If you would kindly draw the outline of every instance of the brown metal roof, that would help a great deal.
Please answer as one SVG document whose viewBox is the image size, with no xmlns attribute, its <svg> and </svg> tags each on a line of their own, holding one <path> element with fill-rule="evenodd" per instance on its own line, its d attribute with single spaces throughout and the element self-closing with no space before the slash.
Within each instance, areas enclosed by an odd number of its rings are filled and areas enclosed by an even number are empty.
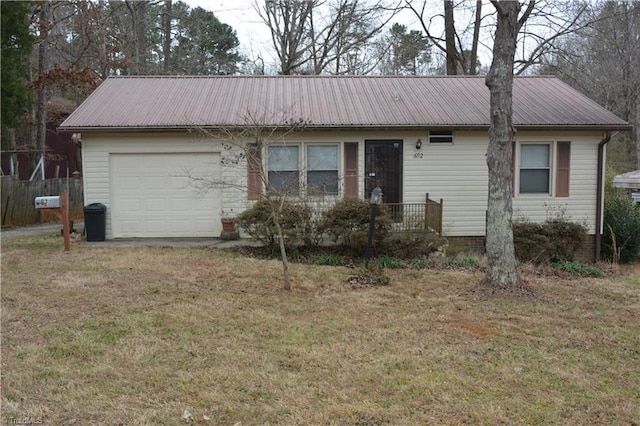
<svg viewBox="0 0 640 426">
<path fill-rule="evenodd" d="M 286 120 L 304 120 L 308 128 L 438 128 L 487 128 L 489 124 L 489 92 L 483 77 L 441 76 L 129 76 L 108 78 L 61 125 L 61 129 L 77 131 L 113 129 L 181 129 L 197 127 L 245 126 L 249 115 L 265 126 L 283 126 Z M 625 130 L 631 128 L 627 123 L 555 77 L 517 77 L 514 82 L 514 125 L 518 128 L 555 128 Z"/>
</svg>

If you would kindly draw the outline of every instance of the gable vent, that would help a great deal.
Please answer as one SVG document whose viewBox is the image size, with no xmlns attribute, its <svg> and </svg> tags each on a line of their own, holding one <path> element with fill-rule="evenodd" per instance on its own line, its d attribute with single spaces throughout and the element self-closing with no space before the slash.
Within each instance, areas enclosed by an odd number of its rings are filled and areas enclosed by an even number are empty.
<svg viewBox="0 0 640 426">
<path fill-rule="evenodd" d="M 429 144 L 453 144 L 453 135 L 452 131 L 430 131 L 429 136 Z"/>
</svg>

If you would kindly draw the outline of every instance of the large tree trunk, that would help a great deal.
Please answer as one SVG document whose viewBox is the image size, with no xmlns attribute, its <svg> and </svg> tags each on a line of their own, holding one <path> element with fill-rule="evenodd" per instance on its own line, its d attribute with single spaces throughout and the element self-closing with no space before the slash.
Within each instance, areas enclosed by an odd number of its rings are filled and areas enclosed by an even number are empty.
<svg viewBox="0 0 640 426">
<path fill-rule="evenodd" d="M 504 290 L 522 293 L 526 289 L 518 274 L 514 248 L 512 221 L 512 204 L 511 195 L 513 145 L 515 132 L 512 123 L 513 66 L 518 29 L 518 16 L 521 5 L 515 1 L 493 2 L 498 12 L 492 64 L 486 79 L 486 83 L 490 90 L 490 102 L 491 124 L 489 132 L 489 144 L 487 154 L 487 160 L 489 176 L 488 189 L 488 202 L 486 240 L 486 250 L 489 265 L 485 276 L 479 286 L 495 290 Z"/>
<path fill-rule="evenodd" d="M 477 75 L 477 54 L 479 39 L 480 28 L 482 15 L 482 0 L 477 0 L 476 4 L 475 19 L 473 30 L 472 46 L 469 60 L 469 64 L 468 75 Z"/>
<path fill-rule="evenodd" d="M 458 67 L 456 43 L 455 42 L 455 34 L 453 2 L 452 0 L 444 0 L 444 14 L 445 36 L 446 62 L 446 75 L 457 75 Z"/>
</svg>

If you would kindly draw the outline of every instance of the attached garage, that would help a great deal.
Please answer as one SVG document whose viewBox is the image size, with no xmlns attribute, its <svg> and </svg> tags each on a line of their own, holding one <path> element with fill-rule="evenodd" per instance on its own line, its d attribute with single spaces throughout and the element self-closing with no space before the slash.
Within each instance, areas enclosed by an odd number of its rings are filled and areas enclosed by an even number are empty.
<svg viewBox="0 0 640 426">
<path fill-rule="evenodd" d="M 205 193 L 197 189 L 195 178 L 215 182 L 222 179 L 223 150 L 220 141 L 182 132 L 158 132 L 119 133 L 112 134 L 87 132 L 82 134 L 82 152 L 85 171 L 83 175 L 84 195 L 84 204 L 99 203 L 106 205 L 106 238 L 218 237 L 222 230 L 221 218 L 225 210 L 223 198 L 231 189 L 211 185 Z"/>
<path fill-rule="evenodd" d="M 217 175 L 221 158 L 219 153 L 175 153 L 155 154 L 149 153 L 119 154 L 110 154 L 111 209 L 112 233 L 114 238 L 125 237 L 211 237 L 220 235 L 220 189 L 213 188 L 205 194 L 199 194 L 190 184 L 188 175 L 203 176 Z"/>
</svg>

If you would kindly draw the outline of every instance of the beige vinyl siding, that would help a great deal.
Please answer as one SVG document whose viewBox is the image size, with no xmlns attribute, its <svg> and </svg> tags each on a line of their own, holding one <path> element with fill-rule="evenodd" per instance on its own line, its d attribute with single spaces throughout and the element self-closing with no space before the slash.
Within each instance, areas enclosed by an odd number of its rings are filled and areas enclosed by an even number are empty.
<svg viewBox="0 0 640 426">
<path fill-rule="evenodd" d="M 289 136 L 286 143 L 323 143 L 358 142 L 358 191 L 359 197 L 367 199 L 370 194 L 364 194 L 364 141 L 369 140 L 403 140 L 403 203 L 423 203 L 427 192 L 433 200 L 444 199 L 444 216 L 443 231 L 449 236 L 484 236 L 487 182 L 487 169 L 485 160 L 486 146 L 486 132 L 464 132 L 460 134 L 454 133 L 455 144 L 428 145 L 428 133 L 415 131 L 389 131 L 376 132 L 319 132 Z M 422 141 L 422 150 L 416 150 L 415 146 L 418 139 Z M 415 153 L 423 153 L 422 158 L 414 158 Z M 338 172 L 343 178 L 343 169 Z"/>
<path fill-rule="evenodd" d="M 454 131 L 454 144 L 428 144 L 428 132 L 381 131 L 377 132 L 355 132 L 315 133 L 289 137 L 291 142 L 359 142 L 358 191 L 360 197 L 368 198 L 369 194 L 364 194 L 364 141 L 370 139 L 404 140 L 403 187 L 403 203 L 423 203 L 427 192 L 433 200 L 444 199 L 443 232 L 450 236 L 483 236 L 485 232 L 488 174 L 485 155 L 488 143 L 487 131 Z M 515 216 L 525 213 L 530 220 L 543 221 L 547 218 L 547 213 L 562 208 L 568 218 L 586 223 L 591 234 L 595 229 L 595 196 L 597 157 L 597 146 L 602 136 L 601 132 L 519 132 L 516 140 L 571 141 L 571 153 L 570 196 L 561 198 L 545 195 L 524 195 L 513 199 Z M 419 138 L 423 145 L 419 151 L 415 147 Z M 416 158 L 415 154 L 422 154 L 422 158 Z"/>
<path fill-rule="evenodd" d="M 420 150 L 416 150 L 415 145 L 417 138 L 408 138 L 405 142 L 405 168 L 404 172 L 405 190 L 405 202 L 424 202 L 426 192 L 430 198 L 437 201 L 443 198 L 443 231 L 446 236 L 484 236 L 488 181 L 485 157 L 487 132 L 454 132 L 454 144 L 429 144 L 428 133 L 421 136 L 422 146 Z"/>
<path fill-rule="evenodd" d="M 317 143 L 339 143 L 339 155 L 340 197 L 344 194 L 343 182 L 344 172 L 343 143 L 358 142 L 358 197 L 368 198 L 370 194 L 364 194 L 364 141 L 368 139 L 403 140 L 403 203 L 422 203 L 427 192 L 433 200 L 444 199 L 443 233 L 448 236 L 484 236 L 487 201 L 487 168 L 485 155 L 488 143 L 488 133 L 484 131 L 454 131 L 454 144 L 428 144 L 428 132 L 422 131 L 381 130 L 377 131 L 344 131 L 308 132 L 287 136 L 286 140 L 279 142 L 300 144 Z M 246 162 L 234 163 L 238 150 L 226 144 L 185 134 L 117 134 L 84 134 L 83 141 L 85 203 L 100 202 L 107 205 L 107 239 L 111 234 L 109 211 L 110 190 L 109 153 L 178 152 L 221 152 L 221 180 L 234 183 L 222 189 L 222 215 L 235 216 L 253 203 L 246 198 Z M 602 138 L 602 132 L 568 132 L 517 132 L 517 141 L 571 141 L 570 192 L 569 197 L 558 198 L 548 195 L 518 194 L 513 198 L 514 216 L 536 221 L 542 221 L 560 211 L 569 219 L 584 222 L 592 234 L 595 230 L 597 146 Z M 419 138 L 422 142 L 422 149 L 416 150 L 415 145 Z M 555 176 L 550 185 L 555 189 Z M 416 158 L 415 154 L 422 154 L 422 158 Z"/>
<path fill-rule="evenodd" d="M 522 218 L 536 222 L 542 222 L 549 218 L 554 218 L 560 215 L 570 220 L 586 224 L 589 234 L 593 234 L 595 230 L 596 193 L 597 181 L 597 147 L 602 138 L 602 134 L 598 132 L 572 132 L 552 134 L 543 134 L 530 132 L 517 133 L 517 141 L 571 141 L 570 166 L 569 197 L 557 197 L 553 195 L 541 194 L 517 194 L 513 200 L 514 218 Z M 552 169 L 555 170 L 557 154 L 554 149 Z M 552 189 L 555 189 L 555 174 L 552 174 Z"/>
</svg>

